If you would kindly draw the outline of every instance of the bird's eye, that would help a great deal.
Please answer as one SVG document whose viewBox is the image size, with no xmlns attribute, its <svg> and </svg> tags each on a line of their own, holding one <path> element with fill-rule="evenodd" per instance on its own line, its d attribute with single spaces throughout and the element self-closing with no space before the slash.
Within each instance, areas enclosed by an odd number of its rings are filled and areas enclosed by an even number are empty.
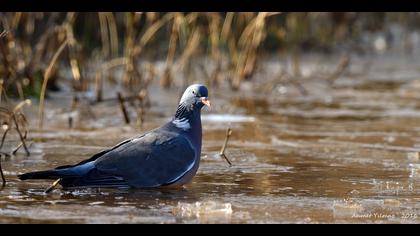
<svg viewBox="0 0 420 236">
<path fill-rule="evenodd" d="M 196 93 L 193 89 L 192 93 L 195 95 L 196 95 Z"/>
</svg>

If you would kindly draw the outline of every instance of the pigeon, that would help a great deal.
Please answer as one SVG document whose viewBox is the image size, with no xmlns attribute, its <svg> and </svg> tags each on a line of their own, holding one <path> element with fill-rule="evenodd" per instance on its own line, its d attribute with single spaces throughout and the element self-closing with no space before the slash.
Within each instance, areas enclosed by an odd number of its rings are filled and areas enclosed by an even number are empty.
<svg viewBox="0 0 420 236">
<path fill-rule="evenodd" d="M 199 84 L 193 84 L 186 89 L 181 98 L 174 117 L 168 122 L 162 126 L 145 133 L 126 140 L 110 148 L 95 154 L 90 158 L 74 165 L 60 166 L 54 169 L 27 173 L 18 176 L 19 180 L 36 179 L 50 179 L 59 180 L 59 184 L 64 188 L 93 187 L 152 188 L 166 186 L 181 186 L 190 182 L 199 168 L 202 140 L 201 109 L 205 106 L 211 107 L 206 86 Z"/>
</svg>

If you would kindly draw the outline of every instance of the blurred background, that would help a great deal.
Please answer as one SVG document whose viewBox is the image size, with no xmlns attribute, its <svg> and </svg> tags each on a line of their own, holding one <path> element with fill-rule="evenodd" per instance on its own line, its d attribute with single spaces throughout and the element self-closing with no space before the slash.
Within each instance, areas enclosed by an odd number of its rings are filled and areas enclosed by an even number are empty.
<svg viewBox="0 0 420 236">
<path fill-rule="evenodd" d="M 47 89 L 59 90 L 58 80 L 77 91 L 95 90 L 98 102 L 102 97 L 100 84 L 118 82 L 135 93 L 148 86 L 151 80 L 157 80 L 163 89 L 175 84 L 187 84 L 194 80 L 200 80 L 212 86 L 228 86 L 233 90 L 239 89 L 242 81 L 247 80 L 259 81 L 255 75 L 264 64 L 267 57 L 280 60 L 291 57 L 293 72 L 299 73 L 299 62 L 302 54 L 316 53 L 326 55 L 342 55 L 344 67 L 348 64 L 351 56 L 372 56 L 390 53 L 411 56 L 416 56 L 419 52 L 419 27 L 417 23 L 420 17 L 419 13 L 360 13 L 356 12 L 324 13 L 162 13 L 155 12 L 138 13 L 14 13 L 1 13 L 0 29 L 3 33 L 1 38 L 0 73 L 3 89 L 11 96 L 23 98 L 30 96 L 39 97 L 46 70 L 50 64 Z"/>
<path fill-rule="evenodd" d="M 117 12 L 47 12 L 1 12 L 0 17 L 0 120 L 1 124 L 0 165 L 5 186 L 0 192 L 0 222 L 97 222 L 210 223 L 277 223 L 281 222 L 304 223 L 332 222 L 419 223 L 420 133 L 420 71 L 418 61 L 420 55 L 420 13 L 350 12 L 222 12 Z M 103 149 L 132 136 L 159 126 L 171 119 L 184 88 L 193 83 L 202 83 L 208 85 L 212 110 L 203 109 L 202 118 L 204 131 L 202 161 L 198 174 L 184 192 L 127 192 L 78 191 L 70 192 L 55 190 L 51 196 L 42 193 L 47 183 L 18 181 L 15 174 L 76 163 Z M 218 154 L 228 127 L 233 131 L 225 153 L 234 165 L 229 168 Z M 373 217 L 374 212 L 383 217 Z"/>
</svg>

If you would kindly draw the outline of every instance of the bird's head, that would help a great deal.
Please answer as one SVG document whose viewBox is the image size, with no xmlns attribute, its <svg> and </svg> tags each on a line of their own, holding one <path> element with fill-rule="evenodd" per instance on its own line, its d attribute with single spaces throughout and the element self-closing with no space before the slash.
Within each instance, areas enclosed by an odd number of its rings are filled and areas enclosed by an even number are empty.
<svg viewBox="0 0 420 236">
<path fill-rule="evenodd" d="M 185 106 L 191 109 L 192 108 L 196 108 L 200 109 L 205 105 L 209 107 L 210 107 L 210 102 L 208 99 L 208 91 L 207 87 L 201 84 L 193 84 L 188 87 L 183 94 L 183 95 L 180 100 L 180 104 L 179 105 Z"/>
</svg>

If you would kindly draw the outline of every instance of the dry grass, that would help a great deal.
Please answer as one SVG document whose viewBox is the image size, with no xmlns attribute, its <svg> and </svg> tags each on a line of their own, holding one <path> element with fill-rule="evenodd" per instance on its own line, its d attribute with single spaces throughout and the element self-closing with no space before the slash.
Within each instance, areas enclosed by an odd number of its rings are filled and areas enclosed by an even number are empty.
<svg viewBox="0 0 420 236">
<path fill-rule="evenodd" d="M 58 49 L 52 58 L 44 74 L 44 79 L 42 85 L 41 91 L 39 104 L 38 119 L 38 128 L 42 130 L 43 125 L 44 111 L 44 103 L 45 97 L 48 81 L 49 80 L 51 76 L 51 72 L 55 65 L 59 56 L 60 56 L 64 49 L 67 45 L 69 41 L 70 40 L 65 40 Z"/>
<path fill-rule="evenodd" d="M 5 186 L 6 182 L 2 169 L 1 162 L 1 158 L 4 156 L 11 156 L 15 155 L 20 148 L 23 147 L 26 155 L 29 156 L 30 154 L 26 141 L 28 136 L 28 123 L 26 117 L 21 109 L 25 106 L 30 106 L 31 104 L 30 100 L 26 100 L 19 103 L 12 109 L 6 107 L 0 106 L 0 120 L 2 125 L 1 129 L 3 130 L 0 146 L 0 172 L 2 179 L 3 187 Z M 13 130 L 16 131 L 19 137 L 20 143 L 9 153 L 2 151 L 7 135 Z"/>
<path fill-rule="evenodd" d="M 36 84 L 45 80 L 40 77 L 48 67 L 47 63 L 64 39 L 69 40 L 68 49 L 51 72 L 51 86 L 59 75 L 58 67 L 64 65 L 70 69 L 73 80 L 73 86 L 76 91 L 83 91 L 89 89 L 89 84 L 96 82 L 99 102 L 102 97 L 98 85 L 107 80 L 105 73 L 91 75 L 84 72 L 89 70 L 84 62 L 97 59 L 101 65 L 119 58 L 124 58 L 123 69 L 124 73 L 121 79 L 132 95 L 145 88 L 144 73 L 140 68 L 145 60 L 153 62 L 148 56 L 149 52 L 157 51 L 159 60 L 166 56 L 164 68 L 155 73 L 159 74 L 161 86 L 165 88 L 171 87 L 179 72 L 183 72 L 186 84 L 199 63 L 194 61 L 194 57 L 203 56 L 209 58 L 212 63 L 201 73 L 207 73 L 207 82 L 215 87 L 224 83 L 230 84 L 232 89 L 239 89 L 242 81 L 252 79 L 259 65 L 259 55 L 269 34 L 275 36 L 279 46 L 289 42 L 298 59 L 299 44 L 304 40 L 299 36 L 308 36 L 312 32 L 323 44 L 327 34 L 341 39 L 349 34 L 343 26 L 346 22 L 352 25 L 360 14 L 356 13 L 278 13 L 272 12 L 246 13 L 181 13 L 177 12 L 163 13 L 149 12 L 123 13 L 100 12 L 96 13 L 4 13 L 0 14 L 0 24 L 3 28 L 0 38 L 0 75 L 5 78 L 4 87 L 9 91 L 13 90 L 23 100 L 27 95 L 28 86 L 36 90 Z M 336 29 L 333 23 L 325 24 L 324 29 L 317 22 L 331 22 L 338 21 Z M 100 46 L 99 51 L 95 51 L 95 46 L 88 46 L 87 43 Z M 296 74 L 299 74 L 299 67 L 296 63 Z"/>
<path fill-rule="evenodd" d="M 121 13 L 102 12 L 94 13 L 10 13 L 0 13 L 0 103 L 5 98 L 11 96 L 24 100 L 29 96 L 39 97 L 38 127 L 42 128 L 45 99 L 49 88 L 54 88 L 56 81 L 63 77 L 63 71 L 71 71 L 71 84 L 75 92 L 89 90 L 92 86 L 96 93 L 96 102 L 103 101 L 103 83 L 113 83 L 117 69 L 122 70 L 122 76 L 115 79 L 126 88 L 122 92 L 125 97 L 135 97 L 142 91 L 147 91 L 151 81 L 157 77 L 162 88 L 170 88 L 176 82 L 182 82 L 182 88 L 195 80 L 203 80 L 211 86 L 229 85 L 234 90 L 239 90 L 244 80 L 256 80 L 256 71 L 263 66 L 260 62 L 260 55 L 265 49 L 268 41 L 290 51 L 293 57 L 293 69 L 291 74 L 281 74 L 279 81 L 294 84 L 304 95 L 308 92 L 298 83 L 301 76 L 299 54 L 302 45 L 308 38 L 324 47 L 351 36 L 350 28 L 355 26 L 360 33 L 363 19 L 370 19 L 368 15 L 363 13 L 278 13 L 274 12 L 214 13 L 182 13 L 178 12 L 162 13 L 151 12 Z M 323 77 L 330 85 L 345 72 L 351 61 L 349 57 L 343 57 L 336 70 Z M 386 13 L 387 19 L 401 19 L 402 15 Z M 163 62 L 164 66 L 159 68 L 156 62 Z M 416 20 L 417 15 L 412 14 L 408 16 Z M 138 115 L 144 117 L 144 108 Z"/>
</svg>

